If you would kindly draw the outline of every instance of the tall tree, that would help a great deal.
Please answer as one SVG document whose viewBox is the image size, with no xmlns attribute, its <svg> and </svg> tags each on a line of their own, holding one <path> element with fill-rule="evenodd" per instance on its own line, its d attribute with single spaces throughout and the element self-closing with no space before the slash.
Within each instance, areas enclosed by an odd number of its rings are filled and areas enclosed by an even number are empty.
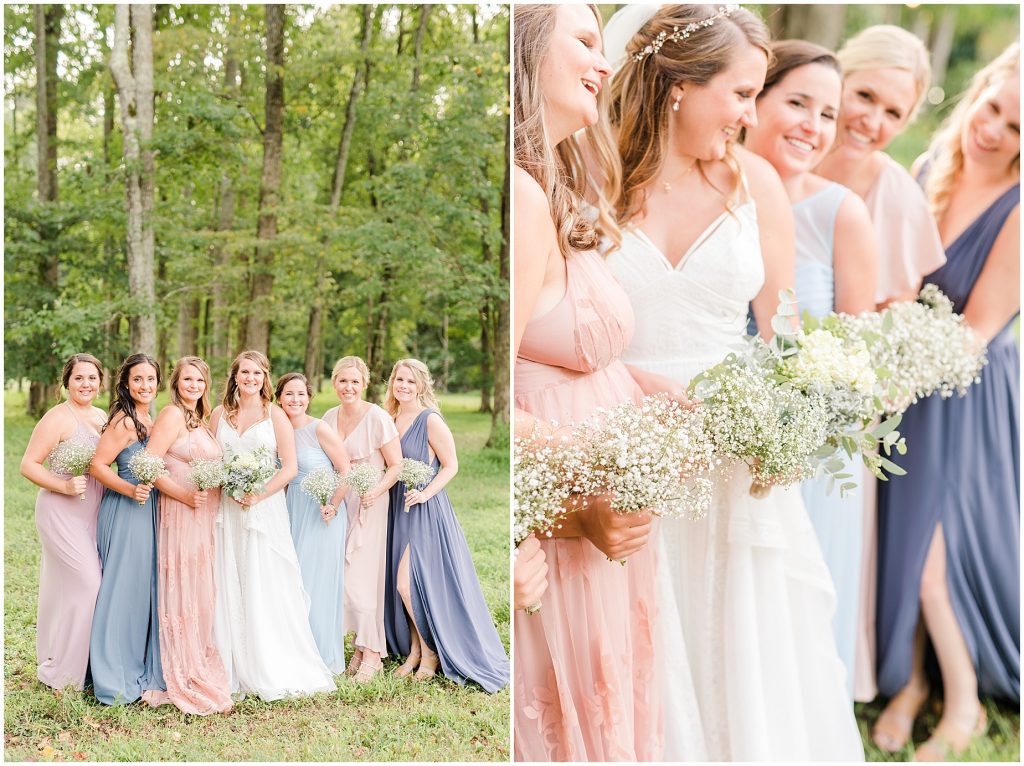
<svg viewBox="0 0 1024 766">
<path fill-rule="evenodd" d="M 36 5 L 34 10 L 36 79 L 37 194 L 40 205 L 52 205 L 58 198 L 57 153 L 57 123 L 58 113 L 56 65 L 61 23 L 64 13 L 63 5 Z M 56 247 L 45 247 L 59 235 L 49 215 L 40 215 L 39 237 L 44 244 L 43 256 L 40 262 L 40 280 L 47 303 L 51 304 L 59 289 L 59 265 Z M 56 387 L 51 381 L 31 380 L 28 403 L 28 413 L 39 417 L 56 395 Z"/>
<path fill-rule="evenodd" d="M 244 343 L 246 347 L 268 353 L 271 325 L 270 299 L 274 282 L 274 258 L 273 245 L 277 236 L 279 192 L 282 177 L 284 93 L 284 35 L 285 5 L 268 3 L 265 7 L 266 39 L 265 119 L 263 133 L 263 161 L 260 185 L 257 236 L 258 241 L 252 260 L 250 298 Z"/>
<path fill-rule="evenodd" d="M 499 279 L 500 291 L 495 300 L 496 309 L 496 335 L 494 343 L 494 401 L 492 413 L 492 424 L 488 444 L 493 447 L 500 442 L 502 435 L 507 433 L 510 420 L 510 312 L 509 308 L 510 262 L 510 127 L 507 119 L 505 129 L 504 154 L 505 162 L 501 204 L 501 244 L 499 250 Z"/>
<path fill-rule="evenodd" d="M 153 6 L 148 4 L 116 5 L 114 42 L 109 67 L 118 90 L 126 171 L 128 280 L 130 296 L 135 300 L 130 319 L 131 347 L 133 351 L 155 354 L 157 350 L 154 260 L 155 241 L 152 218 L 155 166 L 151 143 L 154 121 L 152 33 L 153 29 Z"/>
<path fill-rule="evenodd" d="M 227 373 L 231 349 L 230 338 L 230 312 L 226 279 L 227 267 L 231 258 L 230 252 L 221 241 L 214 246 L 214 261 L 216 268 L 209 311 L 212 315 L 211 362 L 213 371 L 218 375 Z M 216 230 L 220 232 L 230 231 L 234 224 L 236 197 L 234 179 L 228 169 L 224 168 L 220 175 L 217 205 Z M 238 100 L 238 62 L 229 40 L 225 55 L 224 78 L 225 96 Z"/>
</svg>

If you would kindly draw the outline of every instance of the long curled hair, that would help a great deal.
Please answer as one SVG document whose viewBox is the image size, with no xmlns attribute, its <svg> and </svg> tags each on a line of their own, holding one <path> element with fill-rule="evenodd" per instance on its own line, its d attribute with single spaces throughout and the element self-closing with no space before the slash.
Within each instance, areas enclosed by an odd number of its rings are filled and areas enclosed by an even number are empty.
<svg viewBox="0 0 1024 766">
<path fill-rule="evenodd" d="M 212 384 L 210 369 L 206 362 L 197 356 L 184 356 L 177 360 L 171 374 L 169 383 L 171 403 L 176 406 L 184 413 L 187 430 L 192 430 L 204 425 L 212 410 L 210 391 Z M 178 392 L 178 384 L 186 366 L 193 366 L 200 372 L 206 384 L 203 394 L 197 402 L 194 410 L 187 407 Z"/>
<path fill-rule="evenodd" d="M 905 126 L 914 120 L 925 98 L 931 77 L 931 69 L 928 51 L 921 39 L 909 31 L 893 25 L 877 25 L 866 28 L 845 42 L 836 55 L 841 65 L 844 77 L 858 71 L 892 68 L 910 72 L 915 82 L 916 99 L 906 119 Z"/>
<path fill-rule="evenodd" d="M 540 69 L 548 52 L 558 9 L 554 4 L 514 5 L 515 40 L 514 45 L 514 163 L 532 176 L 545 192 L 556 231 L 559 250 L 565 258 L 577 251 L 593 249 L 603 234 L 617 244 L 620 239 L 619 229 L 603 189 L 618 187 L 620 178 L 619 164 L 608 127 L 604 103 L 606 96 L 603 88 L 598 96 L 599 122 L 584 129 L 590 154 L 601 178 L 593 179 L 589 177 L 581 146 L 576 136 L 571 136 L 552 148 L 544 127 L 545 102 L 540 85 Z M 581 210 L 589 191 L 597 209 L 596 226 Z M 590 4 L 591 9 L 601 30 L 601 17 L 596 5 Z"/>
<path fill-rule="evenodd" d="M 395 378 L 400 367 L 406 367 L 412 374 L 417 386 L 417 399 L 420 405 L 428 409 L 440 410 L 433 388 L 433 380 L 429 370 L 423 362 L 412 358 L 407 358 L 396 361 L 389 378 L 384 404 L 384 408 L 392 417 L 396 416 L 399 410 L 399 404 L 393 392 Z"/>
<path fill-rule="evenodd" d="M 758 16 L 745 8 L 738 8 L 709 26 L 698 29 L 682 40 L 669 42 L 637 61 L 632 58 L 661 34 L 671 35 L 674 28 L 682 29 L 690 24 L 702 21 L 716 12 L 717 6 L 693 5 L 663 5 L 638 31 L 626 45 L 626 60 L 612 79 L 609 115 L 612 127 L 617 130 L 618 147 L 622 160 L 622 180 L 620 192 L 612 199 L 620 223 L 628 222 L 643 211 L 651 185 L 667 155 L 672 88 L 682 81 L 702 86 L 728 67 L 740 43 L 748 43 L 763 50 L 771 63 L 768 28 Z M 727 208 L 731 208 L 741 185 L 740 164 L 728 143 L 723 161 L 733 174 L 733 185 L 727 196 Z M 698 162 L 698 168 L 704 176 L 703 163 Z"/>
<path fill-rule="evenodd" d="M 77 353 L 69 357 L 62 370 L 61 379 L 62 387 L 67 390 L 73 370 L 76 364 L 81 363 L 85 363 L 92 364 L 97 369 L 100 381 L 100 387 L 102 387 L 104 375 L 103 366 L 99 359 L 92 355 L 87 353 Z"/>
<path fill-rule="evenodd" d="M 159 363 L 151 356 L 144 353 L 137 353 L 131 355 L 124 360 L 117 371 L 109 405 L 107 421 L 101 429 L 101 434 L 114 422 L 117 415 L 121 414 L 133 424 L 137 438 L 140 442 L 145 441 L 148 436 L 148 429 L 136 416 L 136 404 L 129 391 L 128 383 L 132 369 L 138 365 L 145 364 L 152 366 L 156 373 L 158 388 L 161 380 L 161 373 Z"/>
<path fill-rule="evenodd" d="M 948 207 L 953 190 L 961 175 L 964 162 L 962 146 L 962 136 L 968 117 L 968 113 L 983 93 L 993 84 L 999 84 L 1020 71 L 1020 46 L 1016 41 L 987 66 L 976 73 L 957 105 L 937 131 L 928 150 L 934 161 L 924 187 L 933 216 L 939 222 Z M 1020 156 L 1019 151 L 1011 163 L 1012 169 L 1020 176 Z"/>
<path fill-rule="evenodd" d="M 273 403 L 273 389 L 271 383 L 271 369 L 269 360 L 264 354 L 256 350 L 247 350 L 238 354 L 233 361 L 227 376 L 221 403 L 229 423 L 234 427 L 236 423 L 236 418 L 239 408 L 239 393 L 236 378 L 242 362 L 246 360 L 254 362 L 261 368 L 264 374 L 264 379 L 259 394 L 265 410 Z"/>
</svg>

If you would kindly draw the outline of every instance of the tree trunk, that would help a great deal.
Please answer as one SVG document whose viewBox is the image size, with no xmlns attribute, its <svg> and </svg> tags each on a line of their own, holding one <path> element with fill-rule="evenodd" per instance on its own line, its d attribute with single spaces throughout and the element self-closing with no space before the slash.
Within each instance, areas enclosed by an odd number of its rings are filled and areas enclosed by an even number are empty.
<svg viewBox="0 0 1024 766">
<path fill-rule="evenodd" d="M 49 205 L 58 200 L 57 154 L 57 122 L 58 114 L 56 65 L 61 21 L 65 12 L 62 5 L 36 5 L 34 10 L 36 79 L 37 192 L 39 205 Z M 40 227 L 39 234 L 45 245 L 43 259 L 40 265 L 39 274 L 45 305 L 51 305 L 59 293 L 59 265 L 56 249 L 50 244 L 57 236 L 56 229 L 47 222 Z M 30 384 L 27 411 L 32 417 L 40 417 L 58 396 L 58 388 L 51 380 L 32 380 Z"/>
<path fill-rule="evenodd" d="M 129 292 L 136 303 L 130 322 L 132 352 L 156 353 L 156 318 L 154 268 L 154 234 L 151 218 L 154 188 L 154 159 L 149 144 L 152 137 L 154 110 L 153 89 L 152 34 L 153 10 L 151 5 L 116 5 L 115 10 L 115 34 L 110 63 L 110 69 L 118 89 L 123 132 L 128 222 L 127 243 Z M 129 64 L 129 43 L 132 50 Z"/>
<path fill-rule="evenodd" d="M 781 21 L 781 32 L 784 37 L 792 39 L 802 39 L 819 44 L 831 50 L 835 50 L 842 38 L 846 9 L 846 5 L 798 5 L 792 4 L 784 6 L 783 13 L 775 14 L 769 22 L 773 27 Z"/>
<path fill-rule="evenodd" d="M 230 362 L 231 347 L 230 342 L 230 310 L 226 280 L 226 274 L 231 258 L 225 246 L 218 245 L 214 252 L 215 273 L 209 310 L 212 314 L 212 357 L 209 361 L 214 378 L 218 378 L 227 373 Z M 235 202 L 235 192 L 232 175 L 226 169 L 221 173 L 216 230 L 220 232 L 230 231 L 234 225 Z M 238 63 L 232 51 L 228 50 L 225 59 L 225 91 L 229 94 L 238 94 Z"/>
<path fill-rule="evenodd" d="M 284 104 L 284 5 L 268 4 L 265 8 L 267 66 L 265 96 L 265 124 L 263 138 L 263 161 L 260 186 L 257 237 L 259 241 L 253 256 L 250 297 L 245 335 L 245 346 L 269 354 L 271 301 L 274 279 L 272 246 L 277 234 L 277 211 L 282 170 L 283 112 Z"/>
<path fill-rule="evenodd" d="M 509 125 L 506 121 L 504 148 L 505 165 L 501 201 L 501 227 L 502 237 L 499 252 L 499 288 L 495 301 L 496 307 L 493 367 L 494 371 L 494 400 L 491 432 L 487 443 L 492 446 L 498 443 L 509 427 L 510 383 L 510 308 L 509 303 L 510 265 L 509 261 L 510 251 L 510 166 L 509 162 L 510 146 Z"/>
<path fill-rule="evenodd" d="M 419 88 L 419 84 L 421 69 L 421 57 L 424 38 L 426 33 L 429 15 L 432 6 L 424 3 L 420 8 L 419 24 L 416 33 L 414 45 L 414 66 L 411 85 L 411 91 L 415 93 Z"/>
<path fill-rule="evenodd" d="M 931 54 L 932 86 L 944 87 L 945 80 L 954 39 L 957 10 L 956 6 L 944 6 L 941 10 L 936 28 L 934 29 L 930 48 Z"/>
</svg>

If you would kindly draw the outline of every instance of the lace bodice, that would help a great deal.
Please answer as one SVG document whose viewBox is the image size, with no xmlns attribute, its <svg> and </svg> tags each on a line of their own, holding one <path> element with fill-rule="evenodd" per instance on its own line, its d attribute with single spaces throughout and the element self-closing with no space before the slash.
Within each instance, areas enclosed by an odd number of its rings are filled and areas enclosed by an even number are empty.
<svg viewBox="0 0 1024 766">
<path fill-rule="evenodd" d="M 240 436 L 228 422 L 226 417 L 222 417 L 218 425 L 217 440 L 223 448 L 225 456 L 246 452 L 250 452 L 261 446 L 266 447 L 276 459 L 277 455 L 277 449 L 276 436 L 271 418 L 269 417 L 249 427 Z"/>
<path fill-rule="evenodd" d="M 623 362 L 666 375 L 684 384 L 697 373 L 718 362 L 731 350 L 741 348 L 746 331 L 748 305 L 762 287 L 765 277 L 755 206 L 751 199 L 731 211 L 723 213 L 702 233 L 674 267 L 642 230 L 634 226 L 623 229 L 622 246 L 610 254 L 606 261 L 632 303 L 636 326 L 632 341 L 621 357 Z"/>
</svg>

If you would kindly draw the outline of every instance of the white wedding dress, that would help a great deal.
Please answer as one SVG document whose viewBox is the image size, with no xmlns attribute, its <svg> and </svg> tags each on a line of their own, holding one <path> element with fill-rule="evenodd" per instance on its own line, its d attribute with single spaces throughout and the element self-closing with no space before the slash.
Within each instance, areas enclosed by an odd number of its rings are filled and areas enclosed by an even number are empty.
<svg viewBox="0 0 1024 766">
<path fill-rule="evenodd" d="M 798 488 L 774 489 L 762 500 L 750 496 L 750 473 L 739 463 L 729 479 L 717 479 L 710 513 L 702 520 L 667 519 L 662 522 L 666 570 L 675 594 L 688 655 L 709 759 L 734 761 L 783 760 L 864 760 L 863 748 L 831 626 L 836 601 L 832 582 Z M 699 237 L 674 267 L 638 227 L 624 229 L 622 246 L 608 257 L 608 264 L 632 301 L 637 328 L 622 360 L 629 365 L 670 377 L 685 386 L 696 374 L 722 360 L 730 350 L 743 349 L 748 305 L 765 281 L 755 204 L 750 200 L 715 220 Z M 665 730 L 672 730 L 674 720 L 691 721 L 693 713 L 666 701 Z M 666 749 L 665 760 L 684 759 L 686 754 Z"/>
<path fill-rule="evenodd" d="M 279 491 L 246 511 L 224 492 L 217 518 L 216 543 L 216 572 L 217 580 L 215 636 L 233 694 L 255 694 L 267 701 L 336 690 L 333 676 L 320 657 L 308 621 L 310 600 L 302 585 L 301 575 L 290 531 L 284 491 Z M 270 417 L 252 426 L 239 436 L 223 416 L 218 424 L 217 439 L 226 452 L 239 453 L 266 446 L 276 458 L 278 446 Z"/>
</svg>

